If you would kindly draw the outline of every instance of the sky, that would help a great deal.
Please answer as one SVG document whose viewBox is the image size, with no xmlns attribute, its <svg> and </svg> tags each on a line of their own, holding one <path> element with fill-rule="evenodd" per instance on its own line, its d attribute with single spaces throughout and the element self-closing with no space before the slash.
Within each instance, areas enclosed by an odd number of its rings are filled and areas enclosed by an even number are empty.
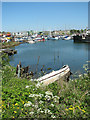
<svg viewBox="0 0 90 120">
<path fill-rule="evenodd" d="M 85 29 L 88 25 L 88 2 L 2 2 L 2 31 L 7 31 L 12 32 L 23 31 L 34 30 L 38 31 L 47 30 L 57 30 L 74 29 Z"/>
</svg>

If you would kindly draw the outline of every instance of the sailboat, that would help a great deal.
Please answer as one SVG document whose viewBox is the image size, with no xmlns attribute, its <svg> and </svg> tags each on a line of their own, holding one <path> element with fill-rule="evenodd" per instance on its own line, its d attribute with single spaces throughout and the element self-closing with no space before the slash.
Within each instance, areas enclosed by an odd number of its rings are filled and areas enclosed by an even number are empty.
<svg viewBox="0 0 90 120">
<path fill-rule="evenodd" d="M 50 30 L 50 34 L 48 38 L 46 39 L 49 40 L 58 40 L 60 38 L 57 36 L 52 36 L 51 32 Z"/>
</svg>

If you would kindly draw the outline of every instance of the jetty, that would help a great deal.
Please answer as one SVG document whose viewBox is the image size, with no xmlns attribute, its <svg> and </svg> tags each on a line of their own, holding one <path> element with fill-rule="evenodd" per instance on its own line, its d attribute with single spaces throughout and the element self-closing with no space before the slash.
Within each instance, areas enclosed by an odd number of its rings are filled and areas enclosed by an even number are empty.
<svg viewBox="0 0 90 120">
<path fill-rule="evenodd" d="M 17 50 L 9 49 L 0 49 L 0 53 L 3 52 L 9 55 L 12 55 L 17 53 Z"/>
</svg>

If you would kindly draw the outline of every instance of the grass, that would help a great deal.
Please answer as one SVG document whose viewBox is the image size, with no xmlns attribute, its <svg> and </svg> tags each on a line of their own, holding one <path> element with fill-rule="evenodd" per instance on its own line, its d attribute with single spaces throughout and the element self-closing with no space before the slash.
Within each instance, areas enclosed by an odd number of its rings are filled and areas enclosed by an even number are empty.
<svg viewBox="0 0 90 120">
<path fill-rule="evenodd" d="M 62 81 L 57 81 L 47 86 L 43 86 L 35 80 L 32 80 L 31 78 L 28 80 L 24 78 L 17 78 L 16 72 L 15 74 L 16 69 L 11 66 L 7 64 L 4 64 L 5 62 L 4 60 L 3 64 L 2 71 L 2 114 L 2 118 L 16 118 L 14 119 L 21 118 L 48 118 L 46 119 L 55 118 L 66 118 L 64 119 L 73 118 L 77 118 L 81 119 L 85 118 L 88 119 L 89 117 L 89 108 L 90 104 L 89 91 L 89 86 L 90 82 L 89 81 L 89 76 L 88 74 L 84 74 L 82 75 L 78 78 L 74 80 L 70 80 L 68 83 L 61 80 Z"/>
</svg>

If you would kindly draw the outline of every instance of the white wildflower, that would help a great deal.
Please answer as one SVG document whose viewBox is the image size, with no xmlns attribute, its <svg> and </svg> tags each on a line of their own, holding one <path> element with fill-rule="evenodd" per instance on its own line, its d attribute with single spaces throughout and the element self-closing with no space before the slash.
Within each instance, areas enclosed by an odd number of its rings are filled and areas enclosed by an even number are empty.
<svg viewBox="0 0 90 120">
<path fill-rule="evenodd" d="M 85 72 L 84 75 L 84 76 L 88 76 Z"/>
<path fill-rule="evenodd" d="M 42 96 L 44 95 L 39 93 L 40 98 L 44 97 Z"/>
<path fill-rule="evenodd" d="M 46 95 L 50 95 L 53 96 L 52 92 L 48 91 L 45 92 Z"/>
<path fill-rule="evenodd" d="M 45 109 L 45 114 L 48 113 L 48 109 Z"/>
<path fill-rule="evenodd" d="M 56 98 L 53 99 L 55 103 L 59 103 L 59 100 Z"/>
<path fill-rule="evenodd" d="M 51 115 L 51 118 L 57 118 L 53 115 Z"/>
<path fill-rule="evenodd" d="M 45 114 L 48 114 L 46 113 L 51 114 L 52 114 L 50 110 L 49 109 L 45 109 Z"/>
<path fill-rule="evenodd" d="M 41 108 L 40 107 L 37 111 L 37 113 L 44 113 L 44 110 L 43 112 Z"/>
<path fill-rule="evenodd" d="M 36 106 L 32 104 L 32 107 Z"/>
<path fill-rule="evenodd" d="M 49 105 L 52 107 L 54 107 L 54 104 Z"/>
<path fill-rule="evenodd" d="M 35 108 L 38 108 L 38 105 L 34 105 Z"/>
<path fill-rule="evenodd" d="M 32 115 L 34 114 L 34 113 L 33 111 L 28 114 Z"/>
<path fill-rule="evenodd" d="M 44 102 L 40 100 L 39 103 L 40 104 L 42 104 Z"/>
<path fill-rule="evenodd" d="M 32 78 L 30 81 L 34 81 Z"/>
<path fill-rule="evenodd" d="M 26 88 L 29 88 L 29 86 L 26 86 Z"/>
<path fill-rule="evenodd" d="M 59 99 L 59 97 L 57 96 L 55 96 L 53 97 Z"/>
<path fill-rule="evenodd" d="M 34 97 L 36 95 L 34 94 L 30 94 L 29 97 Z"/>
<path fill-rule="evenodd" d="M 37 111 L 38 114 L 41 110 L 41 109 L 40 107 Z"/>
<path fill-rule="evenodd" d="M 49 101 L 51 98 L 51 96 L 47 95 L 45 95 L 45 98 Z"/>
<path fill-rule="evenodd" d="M 33 81 L 39 81 L 37 79 L 33 79 Z"/>
<path fill-rule="evenodd" d="M 39 111 L 42 113 L 44 113 L 44 111 Z"/>
<path fill-rule="evenodd" d="M 41 85 L 42 84 L 38 82 L 36 85 L 36 86 L 38 89 Z"/>
<path fill-rule="evenodd" d="M 79 77 L 82 77 L 82 74 L 80 74 Z"/>
<path fill-rule="evenodd" d="M 40 94 L 30 94 L 29 97 L 36 97 L 34 98 L 39 97 L 41 98 L 43 95 L 43 94 L 38 93 Z"/>
<path fill-rule="evenodd" d="M 75 82 L 77 82 L 77 79 L 75 79 Z"/>
<path fill-rule="evenodd" d="M 28 107 L 32 105 L 32 102 L 28 101 L 28 103 L 26 103 L 25 102 L 24 107 Z"/>
</svg>

